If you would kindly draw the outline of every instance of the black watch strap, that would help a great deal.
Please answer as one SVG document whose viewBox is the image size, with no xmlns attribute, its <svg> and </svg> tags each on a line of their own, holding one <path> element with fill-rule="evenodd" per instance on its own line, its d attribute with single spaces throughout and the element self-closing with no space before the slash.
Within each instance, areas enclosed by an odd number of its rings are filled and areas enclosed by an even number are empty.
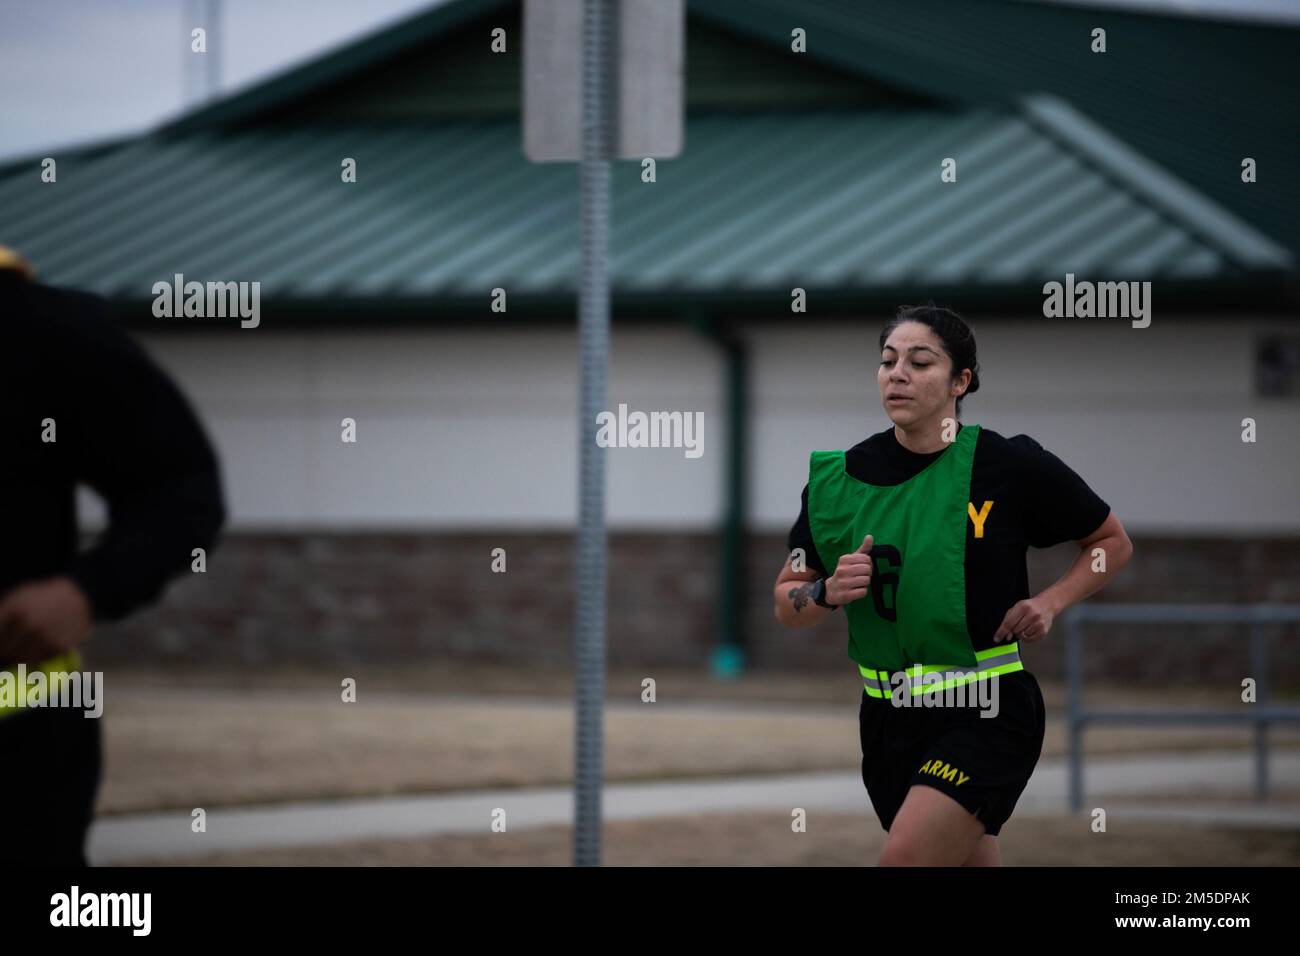
<svg viewBox="0 0 1300 956">
<path fill-rule="evenodd" d="M 812 592 L 814 603 L 820 606 L 830 609 L 837 609 L 838 605 L 828 603 L 825 598 L 826 588 L 826 578 L 822 577 L 815 582 Z"/>
</svg>

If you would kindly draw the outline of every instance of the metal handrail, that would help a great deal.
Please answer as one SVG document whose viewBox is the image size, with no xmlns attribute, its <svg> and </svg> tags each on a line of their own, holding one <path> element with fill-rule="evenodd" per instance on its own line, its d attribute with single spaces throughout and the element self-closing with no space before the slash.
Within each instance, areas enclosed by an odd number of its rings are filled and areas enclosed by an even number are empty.
<svg viewBox="0 0 1300 956">
<path fill-rule="evenodd" d="M 1067 717 L 1070 748 L 1068 802 L 1071 813 L 1083 809 L 1083 732 L 1088 724 L 1255 724 L 1255 798 L 1261 801 L 1267 798 L 1269 774 L 1268 726 L 1274 722 L 1300 722 L 1300 707 L 1275 707 L 1267 702 L 1270 634 L 1264 625 L 1300 621 L 1300 604 L 1229 605 L 1225 604 L 1083 604 L 1069 609 L 1065 615 L 1067 690 Z M 1250 623 L 1250 665 L 1256 680 L 1256 699 L 1249 712 L 1214 710 L 1172 710 L 1158 711 L 1090 710 L 1083 707 L 1082 645 L 1084 624 L 1089 621 L 1183 623 Z"/>
</svg>

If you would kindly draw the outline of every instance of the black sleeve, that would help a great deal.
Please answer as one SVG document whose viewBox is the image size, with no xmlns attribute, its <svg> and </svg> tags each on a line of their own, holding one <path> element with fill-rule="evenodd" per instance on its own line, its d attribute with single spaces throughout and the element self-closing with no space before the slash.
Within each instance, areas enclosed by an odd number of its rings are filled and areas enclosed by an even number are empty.
<svg viewBox="0 0 1300 956">
<path fill-rule="evenodd" d="M 802 493 L 802 502 L 800 514 L 791 528 L 788 536 L 787 543 L 788 550 L 792 552 L 796 548 L 801 548 L 805 551 L 807 567 L 824 576 L 828 573 L 823 565 L 814 545 L 809 524 L 807 503 L 808 489 L 806 483 Z"/>
<path fill-rule="evenodd" d="M 107 501 L 108 526 L 91 548 L 73 557 L 64 571 L 87 593 L 97 620 L 117 620 L 157 598 L 170 578 L 189 570 L 196 546 L 211 551 L 226 517 L 217 459 L 201 424 L 179 389 L 141 347 L 103 314 L 68 320 L 62 354 L 64 421 L 58 422 L 60 445 L 67 441 L 68 462 L 74 480 L 90 485 Z"/>
<path fill-rule="evenodd" d="M 1033 439 L 1024 435 L 1014 438 L 1023 454 L 1020 470 L 1026 541 L 1034 548 L 1047 548 L 1063 542 L 1082 539 L 1097 530 L 1110 513 L 1110 506 L 1095 493 L 1075 471 Z"/>
</svg>

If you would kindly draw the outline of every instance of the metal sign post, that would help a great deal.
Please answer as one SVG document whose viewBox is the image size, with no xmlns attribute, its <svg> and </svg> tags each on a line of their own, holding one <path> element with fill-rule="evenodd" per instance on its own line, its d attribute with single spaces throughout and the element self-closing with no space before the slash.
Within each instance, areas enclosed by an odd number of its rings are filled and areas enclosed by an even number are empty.
<svg viewBox="0 0 1300 956">
<path fill-rule="evenodd" d="M 599 866 L 603 761 L 603 707 L 605 688 L 606 553 L 604 457 L 596 443 L 597 415 L 607 408 L 606 388 L 609 330 L 608 248 L 611 158 L 675 155 L 681 148 L 683 0 L 584 0 L 580 10 L 574 0 L 525 0 L 524 123 L 525 152 L 535 162 L 579 159 L 581 278 L 579 293 L 579 496 L 576 565 L 575 686 L 575 811 L 573 863 L 577 866 Z"/>
<path fill-rule="evenodd" d="M 609 314 L 608 249 L 609 207 L 608 77 L 611 54 L 608 33 L 613 4 L 600 0 L 584 0 L 582 76 L 582 157 L 579 168 L 582 275 L 579 306 L 580 399 L 579 404 L 579 526 L 578 530 L 575 659 L 576 730 L 575 749 L 575 815 L 573 859 L 575 867 L 600 865 L 601 805 L 603 773 L 603 712 L 605 665 L 606 534 L 604 508 L 605 475 L 604 458 L 595 441 L 596 415 L 606 407 L 606 374 L 608 358 Z"/>
</svg>

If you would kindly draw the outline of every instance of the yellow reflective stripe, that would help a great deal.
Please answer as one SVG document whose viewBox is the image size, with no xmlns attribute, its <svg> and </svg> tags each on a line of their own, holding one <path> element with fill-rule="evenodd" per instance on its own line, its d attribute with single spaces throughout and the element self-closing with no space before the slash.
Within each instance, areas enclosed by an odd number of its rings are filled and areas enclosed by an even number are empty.
<svg viewBox="0 0 1300 956">
<path fill-rule="evenodd" d="M 931 682 L 914 687 L 912 691 L 914 696 L 929 691 L 941 690 L 967 683 L 986 677 L 986 673 L 972 671 L 972 672 L 941 682 Z"/>
<path fill-rule="evenodd" d="M 953 678 L 943 682 L 927 684 L 913 687 L 912 692 L 914 696 L 925 692 L 945 689 L 976 680 L 983 680 L 995 675 L 1023 670 L 1023 662 L 1016 661 L 1005 665 L 978 672 L 973 672 Z"/>
<path fill-rule="evenodd" d="M 1006 645 L 976 652 L 977 663 L 974 667 L 967 665 L 930 665 L 914 664 L 903 669 L 900 673 L 904 674 L 914 697 L 929 691 L 948 689 L 977 679 L 1023 670 L 1024 666 L 1018 655 L 1018 642 L 1012 642 Z M 894 682 L 894 675 L 885 670 L 873 670 L 859 663 L 859 672 L 864 679 L 877 681 L 881 686 L 876 688 L 865 686 L 868 695 L 874 697 L 885 697 L 892 696 L 890 689 Z M 920 683 L 919 679 L 929 675 L 943 672 L 957 672 L 956 676 L 937 683 Z M 996 666 L 980 667 L 977 662 L 1015 654 L 1016 660 Z"/>
<path fill-rule="evenodd" d="M 79 671 L 82 665 L 80 651 L 74 650 L 28 667 L 25 671 L 28 675 L 39 672 L 49 675 L 57 673 Z M 17 704 L 18 693 L 15 685 L 14 702 L 8 703 L 0 695 L 0 719 L 24 709 Z M 11 673 L 13 684 L 17 682 L 17 665 L 0 669 L 0 674 Z"/>
<path fill-rule="evenodd" d="M 971 671 L 940 682 L 931 682 L 911 684 L 911 695 L 916 696 L 926 693 L 950 688 L 977 680 L 983 680 L 993 676 L 1023 670 L 1025 665 L 1020 661 L 1015 661 L 982 671 Z M 876 697 L 892 696 L 892 691 L 883 691 L 868 685 L 863 686 L 869 696 Z M 885 686 L 891 686 L 892 682 L 882 681 Z"/>
<path fill-rule="evenodd" d="M 977 662 L 983 660 L 1006 655 L 1017 652 L 1017 647 L 1014 643 L 1005 647 L 990 649 L 976 653 Z M 925 674 L 943 671 L 954 671 L 971 669 L 971 665 L 958 665 L 949 664 L 945 665 L 926 665 L 921 668 L 921 674 Z"/>
</svg>

